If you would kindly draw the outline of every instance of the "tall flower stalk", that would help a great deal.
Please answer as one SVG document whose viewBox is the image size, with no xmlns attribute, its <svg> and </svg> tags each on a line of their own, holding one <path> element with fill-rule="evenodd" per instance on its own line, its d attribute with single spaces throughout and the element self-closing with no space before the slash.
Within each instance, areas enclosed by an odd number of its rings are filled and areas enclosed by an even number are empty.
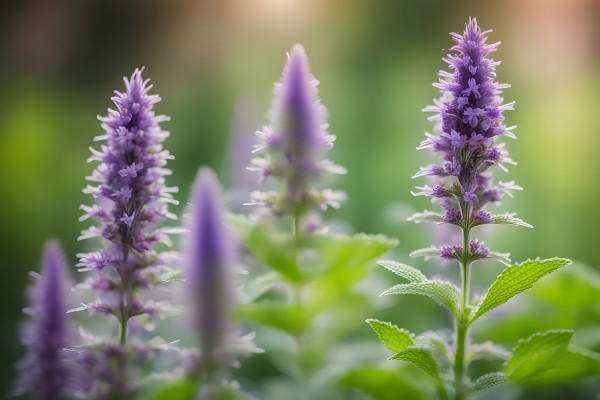
<svg viewBox="0 0 600 400">
<path fill-rule="evenodd" d="M 115 317 L 120 327 L 118 343 L 122 348 L 108 345 L 107 357 L 119 358 L 118 369 L 124 370 L 126 363 L 125 348 L 129 338 L 128 327 L 131 319 L 145 314 L 152 315 L 162 312 L 167 304 L 150 300 L 143 302 L 139 294 L 139 290 L 152 288 L 161 282 L 160 275 L 168 268 L 170 253 L 166 252 L 159 254 L 152 247 L 159 241 L 171 245 L 166 229 L 157 229 L 156 225 L 168 219 L 177 219 L 174 215 L 168 212 L 168 203 L 177 204 L 172 195 L 178 189 L 165 186 L 165 178 L 171 171 L 164 168 L 168 160 L 173 158 L 161 144 L 170 134 L 160 128 L 160 123 L 170 119 L 164 115 L 155 115 L 154 106 L 161 100 L 159 96 L 148 94 L 153 85 L 142 78 L 143 69 L 136 69 L 130 79 L 124 78 L 125 92 L 115 91 L 116 96 L 111 98 L 117 109 L 108 109 L 108 116 L 98 117 L 105 133 L 93 140 L 105 142 L 99 150 L 90 147 L 92 154 L 88 161 L 96 161 L 100 163 L 87 180 L 97 185 L 89 185 L 82 191 L 93 196 L 96 204 L 89 206 L 82 204 L 81 208 L 85 213 L 79 220 L 95 219 L 100 225 L 84 230 L 78 240 L 99 237 L 103 239 L 103 248 L 98 251 L 79 255 L 80 261 L 77 265 L 81 271 L 92 271 L 93 275 L 88 281 L 88 285 L 98 293 L 98 301 L 85 305 L 77 310 L 109 314 Z M 111 383 L 109 391 L 123 394 L 135 390 L 122 371 L 112 375 L 120 384 Z"/>
<path fill-rule="evenodd" d="M 333 147 L 335 136 L 328 133 L 327 111 L 318 98 L 317 81 L 311 74 L 306 54 L 302 45 L 295 45 L 290 52 L 280 81 L 275 84 L 272 106 L 268 115 L 270 124 L 257 133 L 261 141 L 254 150 L 263 156 L 255 158 L 248 170 L 258 172 L 262 180 L 267 180 L 274 184 L 274 191 L 257 191 L 253 193 L 251 205 L 263 206 L 250 216 L 231 217 L 238 229 L 242 240 L 260 267 L 267 266 L 270 270 L 249 279 L 244 288 L 244 304 L 240 305 L 238 313 L 242 319 L 283 331 L 292 339 L 293 348 L 278 349 L 265 344 L 266 353 L 276 360 L 290 360 L 288 366 L 282 369 L 282 385 L 292 391 L 296 384 L 306 387 L 305 398 L 327 398 L 333 382 L 318 378 L 328 376 L 322 363 L 331 348 L 320 347 L 345 335 L 335 326 L 328 326 L 317 339 L 312 329 L 315 318 L 337 307 L 342 308 L 343 299 L 348 298 L 354 285 L 365 275 L 373 259 L 397 243 L 382 236 L 356 235 L 352 237 L 328 233 L 320 220 L 319 210 L 324 211 L 329 207 L 338 208 L 345 197 L 345 193 L 321 188 L 323 179 L 329 174 L 345 174 L 346 170 L 325 158 L 327 151 Z M 323 356 L 321 361 L 308 360 L 308 349 L 317 350 Z M 262 299 L 263 294 L 270 298 Z"/>
<path fill-rule="evenodd" d="M 36 280 L 35 284 L 30 293 L 30 306 L 22 311 L 29 315 L 30 319 L 25 327 L 23 338 L 23 344 L 27 347 L 28 353 L 19 365 L 19 390 L 28 392 L 41 400 L 48 400 L 57 399 L 69 389 L 73 391 L 73 369 L 65 351 L 70 344 L 66 312 L 69 308 L 68 295 L 72 285 L 69 278 L 62 249 L 59 243 L 54 241 L 48 241 L 44 248 L 41 270 L 41 274 L 30 273 Z"/>
<path fill-rule="evenodd" d="M 190 301 L 190 315 L 200 346 L 200 362 L 196 368 L 200 381 L 200 398 L 215 398 L 217 388 L 213 386 L 220 382 L 220 359 L 225 358 L 225 348 L 227 340 L 230 335 L 232 314 L 236 296 L 233 281 L 234 277 L 235 249 L 224 224 L 224 216 L 221 206 L 220 185 L 212 170 L 201 168 L 192 189 L 189 228 L 189 234 L 184 247 L 187 297 Z"/>
<path fill-rule="evenodd" d="M 487 57 L 500 43 L 487 44 L 487 34 L 492 31 L 482 32 L 475 19 L 470 19 L 463 34 L 451 33 L 456 43 L 444 59 L 451 71 L 439 71 L 440 81 L 434 84 L 442 93 L 442 97 L 423 111 L 435 113 L 429 119 L 436 122 L 433 134 L 429 134 L 417 149 L 430 149 L 443 160 L 443 164 L 424 167 L 413 177 L 429 176 L 433 178 L 435 185 L 419 187 L 415 195 L 428 196 L 442 207 L 443 213 L 426 211 L 409 218 L 415 222 L 430 222 L 453 225 L 462 230 L 462 242 L 418 250 L 410 256 L 440 257 L 448 262 L 455 261 L 460 264 L 461 288 L 447 282 L 429 280 L 415 268 L 390 261 L 381 261 L 381 265 L 411 282 L 397 285 L 382 294 L 419 294 L 429 296 L 452 313 L 455 319 L 453 341 L 445 344 L 442 334 L 428 333 L 416 338 L 388 323 L 375 320 L 367 321 L 391 350 L 398 353 L 392 358 L 412 362 L 427 372 L 438 381 L 438 395 L 442 398 L 448 397 L 448 392 L 453 393 L 457 400 L 465 398 L 472 391 L 477 391 L 513 378 L 509 373 L 499 372 L 472 382 L 466 374 L 469 361 L 486 351 L 500 358 L 510 358 L 510 353 L 497 346 L 483 346 L 470 344 L 469 327 L 480 316 L 530 287 L 537 279 L 571 262 L 565 259 L 536 260 L 510 266 L 509 255 L 491 251 L 472 235 L 474 227 L 489 224 L 503 224 L 533 227 L 510 214 L 493 215 L 485 210 L 487 203 L 498 203 L 504 194 L 511 195 L 511 190 L 522 190 L 512 182 L 494 182 L 491 170 L 496 167 L 506 171 L 504 164 L 516 164 L 509 157 L 503 144 L 494 143 L 496 139 L 506 136 L 514 139 L 512 128 L 504 124 L 504 111 L 513 109 L 514 102 L 504 103 L 499 96 L 509 85 L 496 82 L 495 68 L 500 63 Z M 473 299 L 470 294 L 471 271 L 474 261 L 495 259 L 509 266 L 491 287 L 483 300 Z M 453 377 L 450 382 L 443 380 L 442 368 L 451 368 Z"/>
</svg>

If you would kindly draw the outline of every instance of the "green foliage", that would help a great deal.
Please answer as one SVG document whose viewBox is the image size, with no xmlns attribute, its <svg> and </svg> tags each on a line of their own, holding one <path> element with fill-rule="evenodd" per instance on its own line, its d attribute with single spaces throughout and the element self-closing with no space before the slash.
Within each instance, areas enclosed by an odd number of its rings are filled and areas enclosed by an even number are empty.
<svg viewBox="0 0 600 400">
<path fill-rule="evenodd" d="M 444 222 L 442 214 L 434 212 L 425 209 L 422 213 L 416 213 L 406 220 L 417 223 L 425 222 L 429 222 L 442 223 Z"/>
<path fill-rule="evenodd" d="M 187 379 L 185 380 L 179 380 L 171 383 L 165 386 L 153 396 L 149 399 L 154 400 L 188 400 L 193 398 L 195 393 L 196 385 L 192 380 Z"/>
<path fill-rule="evenodd" d="M 380 400 L 396 400 L 400 398 L 415 400 L 427 400 L 428 398 L 422 391 L 417 388 L 402 374 L 396 371 L 390 371 L 382 369 L 370 368 L 366 368 L 352 371 L 344 376 L 339 382 L 342 385 L 358 389 L 372 396 L 373 399 Z"/>
<path fill-rule="evenodd" d="M 521 226 L 529 228 L 533 228 L 532 224 L 527 223 L 522 220 L 513 216 L 515 214 L 507 213 L 500 215 L 492 215 L 492 220 L 491 224 L 509 225 L 516 226 Z"/>
<path fill-rule="evenodd" d="M 480 377 L 473 383 L 472 392 L 473 394 L 477 394 L 477 393 L 495 386 L 508 382 L 509 380 L 504 374 L 503 372 L 493 372 L 484 375 Z"/>
<path fill-rule="evenodd" d="M 377 334 L 381 340 L 390 351 L 398 352 L 408 347 L 416 345 L 411 338 L 411 334 L 407 331 L 399 328 L 395 325 L 388 322 L 384 322 L 374 319 L 365 320 Z"/>
<path fill-rule="evenodd" d="M 237 307 L 237 316 L 242 320 L 286 331 L 290 333 L 296 334 L 306 329 L 312 320 L 314 315 L 308 313 L 306 309 L 298 305 L 274 300 L 266 300 L 261 302 L 242 304 Z"/>
<path fill-rule="evenodd" d="M 412 283 L 418 282 L 420 283 L 429 281 L 426 277 L 422 272 L 417 269 L 407 265 L 392 261 L 387 260 L 383 260 L 376 263 L 380 265 L 392 272 L 404 278 Z"/>
<path fill-rule="evenodd" d="M 535 285 L 531 292 L 535 295 L 547 302 L 557 306 L 568 307 L 587 307 L 592 306 L 598 303 L 600 298 L 600 272 L 584 264 L 575 262 L 572 266 Z"/>
<path fill-rule="evenodd" d="M 432 377 L 439 381 L 440 380 L 439 369 L 435 360 L 429 352 L 423 349 L 416 347 L 408 347 L 389 358 L 392 360 L 398 360 L 410 362 L 418 367 Z"/>
<path fill-rule="evenodd" d="M 507 360 L 511 357 L 511 353 L 505 349 L 501 346 L 490 341 L 484 342 L 485 343 L 471 345 L 467 347 L 467 353 L 465 361 L 467 365 L 468 364 L 473 361 L 481 359 L 492 361 L 498 359 Z"/>
<path fill-rule="evenodd" d="M 297 265 L 295 241 L 291 234 L 282 234 L 271 231 L 268 227 L 262 224 L 258 224 L 243 215 L 228 215 L 228 222 L 236 228 L 240 234 L 241 240 L 255 258 L 280 274 L 291 283 L 296 284 L 302 281 L 302 276 Z"/>
<path fill-rule="evenodd" d="M 395 294 L 414 294 L 427 296 L 431 298 L 439 304 L 445 307 L 456 316 L 458 317 L 459 313 L 459 300 L 458 289 L 453 285 L 447 282 L 431 281 L 423 282 L 405 284 L 398 284 L 383 292 L 380 296 Z"/>
<path fill-rule="evenodd" d="M 471 321 L 472 322 L 487 312 L 504 303 L 514 296 L 532 287 L 535 282 L 546 275 L 562 267 L 570 264 L 572 260 L 557 258 L 543 260 L 529 260 L 520 264 L 514 265 L 505 269 L 490 288 L 484 300 L 478 305 L 474 316 Z"/>
<path fill-rule="evenodd" d="M 549 384 L 574 380 L 586 377 L 600 375 L 600 354 L 594 353 L 568 345 L 574 332 L 570 330 L 552 330 L 542 333 L 536 333 L 525 340 L 521 340 L 513 350 L 513 355 L 507 362 L 505 366 L 505 374 L 512 382 L 520 384 Z"/>
</svg>

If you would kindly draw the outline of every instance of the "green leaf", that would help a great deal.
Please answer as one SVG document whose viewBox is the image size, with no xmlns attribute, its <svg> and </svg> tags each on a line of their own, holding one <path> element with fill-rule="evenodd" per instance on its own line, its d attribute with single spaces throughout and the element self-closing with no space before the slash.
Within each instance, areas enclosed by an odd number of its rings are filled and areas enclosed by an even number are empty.
<svg viewBox="0 0 600 400">
<path fill-rule="evenodd" d="M 408 347 L 390 358 L 392 360 L 399 360 L 409 362 L 415 365 L 422 370 L 432 377 L 439 380 L 440 379 L 438 366 L 435 360 L 429 352 L 423 349 L 416 347 Z"/>
<path fill-rule="evenodd" d="M 509 380 L 503 372 L 493 372 L 484 375 L 478 378 L 473 384 L 473 393 L 477 393 L 495 386 L 508 382 Z"/>
<path fill-rule="evenodd" d="M 273 286 L 281 281 L 280 275 L 274 272 L 270 272 L 250 279 L 243 285 L 242 290 L 242 296 L 241 301 L 244 303 L 249 303 L 254 301 L 258 298 L 263 294 L 272 288 Z"/>
<path fill-rule="evenodd" d="M 505 349 L 501 346 L 490 341 L 488 341 L 480 344 L 476 344 L 468 346 L 467 355 L 465 361 L 467 364 L 475 360 L 484 359 L 491 361 L 498 359 L 507 360 L 511 357 L 511 353 Z"/>
<path fill-rule="evenodd" d="M 247 216 L 230 214 L 227 219 L 228 223 L 236 229 L 240 236 L 241 240 L 255 258 L 268 266 L 280 274 L 291 283 L 297 283 L 302 282 L 303 278 L 298 267 L 296 258 L 297 252 L 296 243 L 294 237 L 290 234 L 285 234 L 273 231 L 266 225 L 250 220 Z"/>
<path fill-rule="evenodd" d="M 447 345 L 447 340 L 444 340 L 443 336 L 439 334 L 435 331 L 427 331 L 414 338 L 415 346 L 427 351 L 434 356 L 438 355 L 439 356 L 446 359 L 450 363 L 452 362 L 453 358 L 450 353 L 448 343 Z"/>
<path fill-rule="evenodd" d="M 267 326 L 285 331 L 291 333 L 298 333 L 305 329 L 310 323 L 314 315 L 308 313 L 306 309 L 297 305 L 288 304 L 273 300 L 266 300 L 256 303 L 241 304 L 236 308 L 237 317 L 241 320 Z"/>
<path fill-rule="evenodd" d="M 412 283 L 419 282 L 427 282 L 428 280 L 424 274 L 417 269 L 407 265 L 392 261 L 386 260 L 381 260 L 376 263 L 380 265 L 392 272 L 406 279 Z"/>
<path fill-rule="evenodd" d="M 436 281 L 429 281 L 425 282 L 421 282 L 408 284 L 399 284 L 383 292 L 380 296 L 395 294 L 414 294 L 427 296 L 431 298 L 439 304 L 445 307 L 452 312 L 455 316 L 459 317 L 459 297 L 457 288 L 453 285 L 449 283 Z"/>
<path fill-rule="evenodd" d="M 423 222 L 433 222 L 440 223 L 444 222 L 443 215 L 431 211 L 425 210 L 421 213 L 416 213 L 407 219 L 410 222 L 420 223 Z"/>
<path fill-rule="evenodd" d="M 600 272 L 582 263 L 575 262 L 572 266 L 559 272 L 535 285 L 531 293 L 547 302 L 558 306 L 575 307 L 588 307 L 597 304 L 600 298 Z"/>
<path fill-rule="evenodd" d="M 548 384 L 572 381 L 587 377 L 600 375 L 600 354 L 568 345 L 574 331 L 562 330 L 553 330 L 542 333 L 538 333 L 525 340 L 520 341 L 513 351 L 513 357 L 506 363 L 505 372 L 512 382 L 520 384 Z"/>
<path fill-rule="evenodd" d="M 322 262 L 328 269 L 337 267 L 352 268 L 370 262 L 398 244 L 398 240 L 390 239 L 383 235 L 370 235 L 361 233 L 351 236 L 337 234 L 315 235 L 308 238 L 313 240 L 308 246 L 313 248 L 318 251 L 322 258 Z"/>
<path fill-rule="evenodd" d="M 350 372 L 340 379 L 339 383 L 344 386 L 354 388 L 363 391 L 377 400 L 397 400 L 399 397 L 398 393 L 402 393 L 402 398 L 414 400 L 427 400 L 429 397 L 416 388 L 411 380 L 398 371 L 390 371 L 382 369 L 370 368 L 355 370 Z"/>
<path fill-rule="evenodd" d="M 492 215 L 490 224 L 510 225 L 515 226 L 521 226 L 529 228 L 533 228 L 533 226 L 529 224 L 518 218 L 514 217 L 515 214 L 507 213 L 500 215 Z"/>
<path fill-rule="evenodd" d="M 397 352 L 411 346 L 414 346 L 414 343 L 409 332 L 387 322 L 384 322 L 374 319 L 365 320 L 378 335 L 380 339 L 386 346 L 386 347 L 392 351 Z"/>
<path fill-rule="evenodd" d="M 535 282 L 546 275 L 558 269 L 571 263 L 571 260 L 558 258 L 543 260 L 529 260 L 525 262 L 511 266 L 505 269 L 490 288 L 483 302 L 478 305 L 475 315 L 471 321 L 472 322 L 487 312 L 504 303 L 514 296 L 532 287 Z"/>
<path fill-rule="evenodd" d="M 432 257 L 439 256 L 440 252 L 440 249 L 434 246 L 431 246 L 431 247 L 419 249 L 414 251 L 409 254 L 409 257 L 414 258 L 419 257 L 423 257 L 427 258 Z"/>
<path fill-rule="evenodd" d="M 168 385 L 162 388 L 160 391 L 150 398 L 152 400 L 188 400 L 193 398 L 195 393 L 195 384 L 190 380 L 179 380 Z"/>
<path fill-rule="evenodd" d="M 512 356 L 507 362 L 505 366 L 505 371 L 506 375 L 510 375 L 520 364 L 532 358 L 537 357 L 545 352 L 559 350 L 566 348 L 573 335 L 574 331 L 570 330 L 552 330 L 542 333 L 536 333 L 525 340 L 521 340 L 513 350 Z"/>
</svg>

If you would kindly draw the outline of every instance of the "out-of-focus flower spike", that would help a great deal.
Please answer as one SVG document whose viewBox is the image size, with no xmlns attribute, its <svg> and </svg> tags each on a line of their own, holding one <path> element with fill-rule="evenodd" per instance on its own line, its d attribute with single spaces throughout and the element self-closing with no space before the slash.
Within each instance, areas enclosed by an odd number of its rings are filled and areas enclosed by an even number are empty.
<svg viewBox="0 0 600 400">
<path fill-rule="evenodd" d="M 25 358 L 19 363 L 19 383 L 22 391 L 29 392 L 39 399 L 44 400 L 57 399 L 69 387 L 72 371 L 63 349 L 68 346 L 68 329 L 67 325 L 68 295 L 72 286 L 71 282 L 68 277 L 65 260 L 61 246 L 58 241 L 48 241 L 44 248 L 42 263 L 41 274 L 36 275 L 37 281 L 30 294 L 30 306 L 26 309 L 31 318 L 26 325 L 22 343 L 27 347 L 28 352 Z"/>
<path fill-rule="evenodd" d="M 231 313 L 235 300 L 235 295 L 233 282 L 234 274 L 235 252 L 231 238 L 223 222 L 223 212 L 221 208 L 220 185 L 213 171 L 204 167 L 199 171 L 193 187 L 190 207 L 189 234 L 184 243 L 184 263 L 187 276 L 187 292 L 190 299 L 192 318 L 199 339 L 202 359 L 201 368 L 210 368 L 210 364 L 215 361 L 215 356 L 221 351 L 230 326 Z"/>
</svg>

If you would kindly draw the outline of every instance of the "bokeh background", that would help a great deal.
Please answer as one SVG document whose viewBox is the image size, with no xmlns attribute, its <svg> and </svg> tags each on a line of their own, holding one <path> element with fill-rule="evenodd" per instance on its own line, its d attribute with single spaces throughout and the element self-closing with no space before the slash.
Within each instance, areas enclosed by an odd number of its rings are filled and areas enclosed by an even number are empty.
<svg viewBox="0 0 600 400">
<path fill-rule="evenodd" d="M 411 197 L 412 174 L 430 161 L 429 154 L 414 149 L 432 127 L 421 110 L 439 95 L 431 85 L 438 70 L 446 66 L 441 60 L 452 43 L 448 32 L 461 32 L 469 16 L 477 17 L 483 29 L 494 29 L 489 40 L 503 42 L 494 58 L 502 61 L 497 78 L 514 86 L 505 92 L 506 101 L 516 100 L 516 110 L 506 114 L 508 125 L 517 125 L 517 141 L 509 140 L 507 147 L 519 165 L 496 177 L 505 181 L 513 179 L 526 190 L 504 200 L 495 211 L 518 211 L 520 217 L 534 225 L 536 229 L 502 227 L 485 240 L 495 250 L 511 252 L 514 260 L 555 256 L 568 257 L 597 270 L 600 234 L 599 179 L 600 2 L 593 0 L 417 1 L 267 0 L 173 1 L 145 0 L 27 0 L 0 3 L 0 203 L 1 315 L 0 393 L 5 393 L 14 378 L 14 360 L 19 356 L 18 329 L 28 270 L 38 269 L 42 243 L 51 236 L 62 240 L 72 261 L 83 246 L 75 240 L 84 226 L 77 221 L 79 204 L 90 202 L 81 191 L 94 165 L 86 163 L 93 137 L 101 133 L 96 114 L 105 114 L 113 89 L 122 90 L 122 76 L 143 65 L 163 100 L 156 110 L 173 118 L 163 126 L 173 134 L 164 145 L 177 158 L 168 165 L 174 172 L 167 183 L 180 187 L 179 198 L 184 205 L 191 181 L 200 165 L 213 166 L 226 188 L 248 181 L 243 170 L 246 158 L 231 148 L 232 143 L 249 143 L 255 130 L 265 124 L 274 81 L 278 80 L 287 52 L 295 42 L 305 45 L 314 75 L 320 80 L 321 99 L 330 111 L 330 131 L 339 137 L 330 157 L 350 171 L 334 185 L 348 194 L 348 201 L 340 211 L 331 211 L 326 215 L 348 231 L 385 234 L 402 240 L 395 256 L 407 262 L 408 252 L 431 244 L 429 227 L 404 222 L 407 216 L 428 206 L 426 199 Z M 597 334 L 598 306 L 594 318 L 582 319 L 573 309 L 542 312 L 535 322 L 541 328 L 579 327 Z M 473 279 L 488 284 L 503 268 L 492 264 Z M 406 316 L 416 330 L 429 328 L 426 317 Z M 558 320 L 562 326 L 545 326 Z M 431 270 L 443 275 L 451 271 Z"/>
</svg>

